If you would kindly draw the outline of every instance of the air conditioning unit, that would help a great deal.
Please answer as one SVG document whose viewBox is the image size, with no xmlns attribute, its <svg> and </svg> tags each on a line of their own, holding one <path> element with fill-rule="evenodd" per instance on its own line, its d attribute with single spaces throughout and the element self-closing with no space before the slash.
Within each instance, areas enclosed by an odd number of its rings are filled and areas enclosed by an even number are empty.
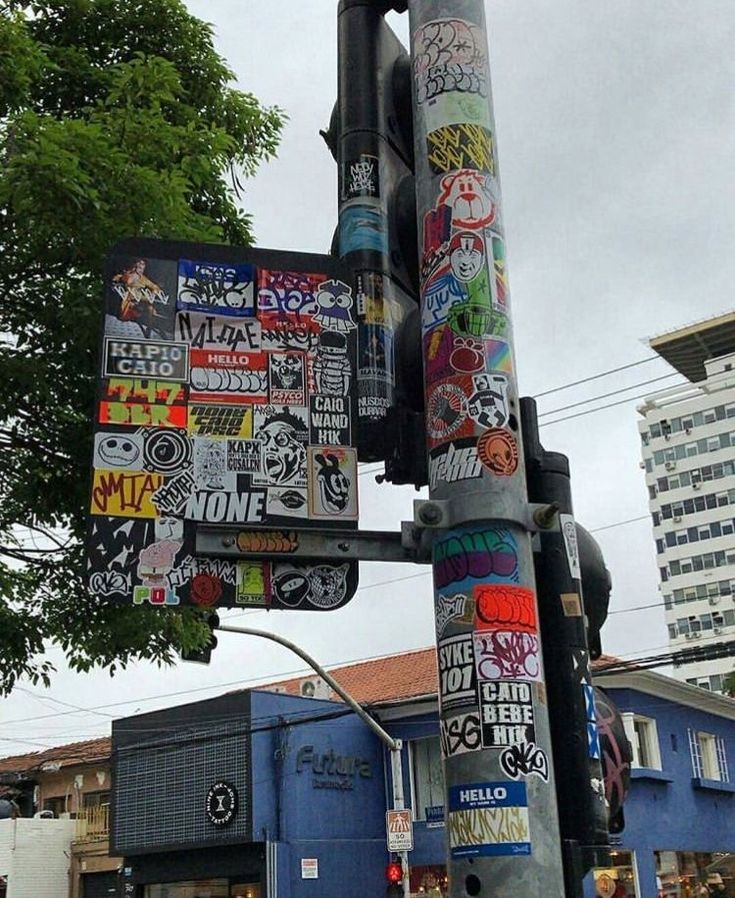
<svg viewBox="0 0 735 898">
<path fill-rule="evenodd" d="M 708 601 L 711 606 L 717 605 L 720 601 L 720 597 L 718 596 L 711 596 Z"/>
<path fill-rule="evenodd" d="M 646 465 L 645 461 L 641 461 L 639 464 L 639 468 L 645 471 Z"/>
<path fill-rule="evenodd" d="M 691 428 L 687 428 L 686 427 L 685 432 L 689 436 L 692 432 Z"/>
<path fill-rule="evenodd" d="M 692 489 L 696 490 L 700 490 L 701 488 L 701 483 L 697 481 L 692 483 Z"/>
<path fill-rule="evenodd" d="M 693 634 L 690 632 L 686 632 L 688 633 L 684 634 L 686 639 L 689 640 L 691 639 Z"/>
<path fill-rule="evenodd" d="M 674 515 L 673 517 L 673 521 L 677 523 L 682 521 L 682 516 L 680 515 Z"/>
<path fill-rule="evenodd" d="M 701 638 L 701 632 L 699 631 L 697 631 L 692 633 L 692 638 L 699 639 L 697 638 Z"/>
<path fill-rule="evenodd" d="M 669 433 L 666 433 L 664 436 L 665 441 L 670 441 L 671 437 Z"/>
<path fill-rule="evenodd" d="M 304 697 L 328 699 L 331 695 L 331 688 L 319 677 L 314 677 L 303 680 L 300 684 L 299 689 L 300 696 Z"/>
<path fill-rule="evenodd" d="M 676 467 L 676 463 L 673 461 L 667 461 L 666 463 L 665 461 L 665 466 L 666 470 L 674 470 Z"/>
<path fill-rule="evenodd" d="M 720 626 L 715 626 L 713 629 L 714 634 L 721 634 L 722 632 L 722 627 Z"/>
</svg>

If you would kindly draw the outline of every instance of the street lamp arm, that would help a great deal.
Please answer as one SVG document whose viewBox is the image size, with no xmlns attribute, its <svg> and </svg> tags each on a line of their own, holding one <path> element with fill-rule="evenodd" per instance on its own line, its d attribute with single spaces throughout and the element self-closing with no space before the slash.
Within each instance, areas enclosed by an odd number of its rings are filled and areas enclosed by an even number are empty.
<svg viewBox="0 0 735 898">
<path fill-rule="evenodd" d="M 221 624 L 216 628 L 220 631 L 237 633 L 265 638 L 277 643 L 289 649 L 297 655 L 323 679 L 370 728 L 391 751 L 400 750 L 400 741 L 391 737 L 359 703 L 313 658 L 305 651 L 297 645 L 284 637 L 265 631 L 244 627 Z"/>
</svg>

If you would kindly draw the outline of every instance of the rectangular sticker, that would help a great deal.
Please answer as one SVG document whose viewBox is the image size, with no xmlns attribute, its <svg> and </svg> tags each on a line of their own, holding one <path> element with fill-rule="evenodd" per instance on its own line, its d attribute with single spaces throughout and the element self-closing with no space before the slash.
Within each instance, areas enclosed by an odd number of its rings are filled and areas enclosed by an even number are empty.
<svg viewBox="0 0 735 898">
<path fill-rule="evenodd" d="M 522 782 L 488 782 L 449 787 L 449 798 L 448 833 L 452 857 L 519 855 L 531 854 L 531 847 L 526 784 Z"/>
<path fill-rule="evenodd" d="M 504 681 L 480 682 L 480 700 L 482 743 L 484 748 L 498 748 L 527 743 L 535 742 L 535 722 L 531 687 L 528 682 Z"/>
<path fill-rule="evenodd" d="M 207 312 L 236 317 L 253 317 L 255 313 L 255 266 L 249 263 L 224 263 L 204 262 L 181 259 L 178 266 L 178 279 L 177 308 L 182 310 Z"/>
<path fill-rule="evenodd" d="M 306 399 L 304 355 L 300 353 L 291 353 L 271 352 L 268 359 L 269 393 L 269 401 L 276 404 L 304 406 Z"/>
<path fill-rule="evenodd" d="M 157 514 L 156 509 L 151 500 L 153 494 L 163 482 L 162 475 L 143 472 L 129 472 L 102 469 L 94 471 L 91 507 L 91 514 L 115 517 L 144 518 L 155 518 Z"/>
<path fill-rule="evenodd" d="M 99 405 L 99 423 L 136 427 L 165 427 L 186 428 L 188 419 L 187 407 L 183 405 L 148 405 L 140 403 L 106 402 L 102 401 Z"/>
<path fill-rule="evenodd" d="M 439 640 L 438 646 L 439 678 L 439 691 L 442 708 L 468 704 L 477 705 L 477 681 L 473 648 L 472 634 L 464 634 Z"/>
<path fill-rule="evenodd" d="M 223 318 L 215 315 L 183 311 L 176 315 L 176 339 L 189 344 L 193 350 L 227 353 L 242 353 L 259 352 L 261 348 L 261 323 L 254 319 Z"/>
<path fill-rule="evenodd" d="M 187 381 L 189 374 L 188 345 L 181 343 L 118 339 L 107 337 L 104 339 L 103 358 L 103 377 L 126 377 L 130 378 L 178 381 Z"/>
<path fill-rule="evenodd" d="M 542 675 L 539 638 L 537 634 L 520 631 L 495 630 L 474 632 L 474 649 L 478 678 L 484 680 L 505 680 L 542 681 Z"/>
<path fill-rule="evenodd" d="M 581 571 L 576 527 L 573 516 L 569 514 L 559 514 L 560 527 L 564 543 L 565 550 L 570 573 L 573 579 L 581 580 Z"/>
<path fill-rule="evenodd" d="M 350 405 L 348 397 L 333 395 L 314 395 L 309 399 L 310 413 L 309 417 L 310 433 L 310 441 L 313 445 L 324 446 L 332 445 L 343 446 L 350 446 Z"/>
<path fill-rule="evenodd" d="M 190 433 L 205 436 L 222 436 L 237 437 L 247 439 L 252 437 L 253 429 L 253 407 L 230 405 L 218 405 L 193 403 L 189 407 L 188 429 Z"/>
<path fill-rule="evenodd" d="M 357 496 L 357 450 L 331 446 L 333 447 L 308 447 L 309 517 L 315 519 L 326 519 L 357 520 L 358 515 Z"/>
<path fill-rule="evenodd" d="M 188 386 L 182 383 L 144 379 L 118 378 L 111 378 L 103 382 L 101 399 L 109 402 L 136 403 L 150 405 L 185 405 L 188 398 Z"/>
</svg>

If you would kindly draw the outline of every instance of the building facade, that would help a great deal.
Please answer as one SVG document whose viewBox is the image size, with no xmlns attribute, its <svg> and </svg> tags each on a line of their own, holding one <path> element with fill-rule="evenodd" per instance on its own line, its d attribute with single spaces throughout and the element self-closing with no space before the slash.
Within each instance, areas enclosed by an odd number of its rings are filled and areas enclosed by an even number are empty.
<svg viewBox="0 0 735 898">
<path fill-rule="evenodd" d="M 733 637 L 735 627 L 735 326 L 730 315 L 667 334 L 650 341 L 652 347 L 691 382 L 648 397 L 638 409 L 641 419 L 638 424 L 642 445 L 642 467 L 645 471 L 669 642 L 672 651 L 717 645 Z M 721 692 L 724 677 L 734 669 L 731 656 L 683 664 L 676 668 L 676 676 L 700 687 Z"/>
</svg>

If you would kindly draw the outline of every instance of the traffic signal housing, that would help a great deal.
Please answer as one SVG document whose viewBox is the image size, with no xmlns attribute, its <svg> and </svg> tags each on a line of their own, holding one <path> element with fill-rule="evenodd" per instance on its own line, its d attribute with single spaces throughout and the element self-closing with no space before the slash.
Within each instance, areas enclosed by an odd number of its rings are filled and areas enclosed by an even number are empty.
<svg viewBox="0 0 735 898">
<path fill-rule="evenodd" d="M 211 660 L 211 653 L 216 648 L 218 641 L 214 631 L 219 627 L 220 622 L 219 615 L 213 611 L 205 612 L 204 622 L 210 630 L 205 645 L 199 649 L 182 650 L 180 653 L 181 660 L 189 662 L 204 664 L 209 664 Z"/>
<path fill-rule="evenodd" d="M 402 898 L 403 894 L 403 889 L 402 885 L 404 873 L 402 864 L 400 860 L 393 860 L 385 867 L 385 876 L 388 884 L 386 892 L 386 898 Z"/>
</svg>

